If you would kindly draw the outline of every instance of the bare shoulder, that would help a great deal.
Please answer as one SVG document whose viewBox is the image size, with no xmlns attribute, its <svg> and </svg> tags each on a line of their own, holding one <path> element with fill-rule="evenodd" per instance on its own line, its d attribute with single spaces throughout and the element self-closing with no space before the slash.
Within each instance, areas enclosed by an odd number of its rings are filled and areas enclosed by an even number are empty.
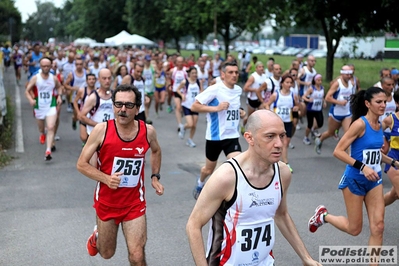
<svg viewBox="0 0 399 266">
<path fill-rule="evenodd" d="M 235 185 L 236 181 L 236 173 L 233 167 L 230 163 L 226 162 L 217 168 L 206 183 L 203 190 L 202 194 L 207 195 L 212 198 L 216 198 L 220 201 L 230 201 L 234 194 Z"/>
<path fill-rule="evenodd" d="M 280 171 L 280 176 L 284 192 L 285 191 L 287 190 L 289 186 L 291 181 L 292 175 L 289 168 L 284 162 L 281 161 L 278 163 Z"/>
</svg>

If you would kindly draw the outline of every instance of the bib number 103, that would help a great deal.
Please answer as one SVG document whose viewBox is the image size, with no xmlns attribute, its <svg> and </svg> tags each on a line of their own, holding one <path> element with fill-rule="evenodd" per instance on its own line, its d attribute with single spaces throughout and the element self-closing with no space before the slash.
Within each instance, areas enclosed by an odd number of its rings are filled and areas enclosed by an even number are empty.
<svg viewBox="0 0 399 266">
<path fill-rule="evenodd" d="M 271 225 L 267 224 L 263 227 L 259 227 L 243 229 L 241 232 L 241 236 L 244 241 L 241 245 L 241 251 L 246 251 L 255 250 L 257 249 L 259 244 L 266 245 L 264 246 L 269 246 L 271 242 L 272 238 Z"/>
</svg>

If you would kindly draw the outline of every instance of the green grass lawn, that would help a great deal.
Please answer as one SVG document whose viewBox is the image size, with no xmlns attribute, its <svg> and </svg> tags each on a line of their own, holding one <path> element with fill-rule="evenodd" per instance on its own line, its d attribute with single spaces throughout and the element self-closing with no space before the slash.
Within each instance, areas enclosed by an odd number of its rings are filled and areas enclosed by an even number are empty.
<svg viewBox="0 0 399 266">
<path fill-rule="evenodd" d="M 356 69 L 355 74 L 359 79 L 361 84 L 361 88 L 366 88 L 370 87 L 379 81 L 379 71 L 385 67 L 390 68 L 394 67 L 399 68 L 399 60 L 387 59 L 383 61 L 378 61 L 355 59 L 340 59 L 336 58 L 334 61 L 334 77 L 339 75 L 340 68 L 344 65 L 349 63 L 354 64 Z M 294 56 L 268 55 L 257 55 L 258 59 L 265 64 L 270 56 L 271 57 L 275 58 L 275 62 L 280 64 L 282 68 L 283 72 L 288 69 L 292 60 L 296 58 Z M 325 77 L 326 69 L 326 58 L 316 58 L 317 61 L 315 67 L 318 73 Z M 182 50 L 181 53 L 184 57 L 188 57 L 189 55 L 194 54 L 197 59 L 199 52 L 197 51 L 186 51 Z M 329 82 L 324 80 L 323 84 L 326 89 L 330 88 L 329 87 Z M 214 55 L 212 51 L 204 51 L 210 55 Z M 169 54 L 174 52 L 177 50 L 168 50 Z M 237 52 L 232 52 L 233 55 L 237 56 Z M 221 52 L 221 54 L 224 58 L 224 52 Z"/>
</svg>

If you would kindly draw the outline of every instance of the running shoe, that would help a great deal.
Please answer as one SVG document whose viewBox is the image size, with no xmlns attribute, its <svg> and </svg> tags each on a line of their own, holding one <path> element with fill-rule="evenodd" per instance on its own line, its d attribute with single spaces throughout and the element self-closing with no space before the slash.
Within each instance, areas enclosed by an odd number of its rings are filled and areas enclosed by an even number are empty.
<svg viewBox="0 0 399 266">
<path fill-rule="evenodd" d="M 314 146 L 315 151 L 317 154 L 321 154 L 321 151 L 322 143 L 320 139 L 321 138 L 316 138 L 315 141 L 315 148 Z"/>
<path fill-rule="evenodd" d="M 291 165 L 287 163 L 286 165 L 287 165 L 290 170 L 291 173 L 293 173 L 293 170 L 291 166 L 289 166 Z"/>
<path fill-rule="evenodd" d="M 167 107 L 167 112 L 170 113 L 173 111 L 173 108 L 170 106 Z"/>
<path fill-rule="evenodd" d="M 60 136 L 57 135 L 54 137 L 55 141 L 59 141 L 60 140 Z"/>
<path fill-rule="evenodd" d="M 193 196 L 195 200 L 197 200 L 202 190 L 203 186 L 201 186 L 198 184 L 199 178 L 198 178 L 195 186 L 193 190 Z"/>
<path fill-rule="evenodd" d="M 295 147 L 290 141 L 289 146 L 290 149 L 294 149 Z"/>
<path fill-rule="evenodd" d="M 299 122 L 296 126 L 296 130 L 300 130 L 301 129 L 301 125 L 300 127 Z"/>
<path fill-rule="evenodd" d="M 90 256 L 94 256 L 97 255 L 98 251 L 96 245 L 97 235 L 98 237 L 97 229 L 97 225 L 96 225 L 93 232 L 90 236 L 87 241 L 86 247 L 87 251 Z"/>
<path fill-rule="evenodd" d="M 45 159 L 44 157 L 45 161 L 50 161 L 52 159 L 51 152 L 52 151 L 46 151 L 45 155 Z"/>
<path fill-rule="evenodd" d="M 152 120 L 148 119 L 146 119 L 146 124 L 148 124 L 152 125 Z"/>
<path fill-rule="evenodd" d="M 184 139 L 185 133 L 185 129 L 183 124 L 180 124 L 179 126 L 179 130 L 177 131 L 179 131 L 178 135 L 180 139 Z"/>
<path fill-rule="evenodd" d="M 312 133 L 315 137 L 319 138 L 321 135 L 322 134 L 317 131 L 319 130 L 312 130 Z"/>
<path fill-rule="evenodd" d="M 69 103 L 67 107 L 67 112 L 69 113 L 73 113 L 73 109 L 71 104 Z"/>
<path fill-rule="evenodd" d="M 310 219 L 308 223 L 308 225 L 309 231 L 313 233 L 317 231 L 317 229 L 325 223 L 324 218 L 328 213 L 327 209 L 323 205 L 319 205 L 315 210 L 315 212 L 314 214 Z"/>
<path fill-rule="evenodd" d="M 54 144 L 51 148 L 51 152 L 55 152 L 56 150 L 56 146 Z"/>
<path fill-rule="evenodd" d="M 196 145 L 192 140 L 192 139 L 189 138 L 186 143 L 186 145 L 193 148 L 197 146 Z"/>
<path fill-rule="evenodd" d="M 46 135 L 45 134 L 41 134 L 40 136 L 40 140 L 39 138 L 41 144 L 44 144 L 46 140 Z"/>
<path fill-rule="evenodd" d="M 308 137 L 304 137 L 303 142 L 305 145 L 310 145 L 311 143 Z"/>
<path fill-rule="evenodd" d="M 339 141 L 340 137 L 339 136 L 339 130 L 335 130 L 333 137 L 336 141 Z"/>
</svg>

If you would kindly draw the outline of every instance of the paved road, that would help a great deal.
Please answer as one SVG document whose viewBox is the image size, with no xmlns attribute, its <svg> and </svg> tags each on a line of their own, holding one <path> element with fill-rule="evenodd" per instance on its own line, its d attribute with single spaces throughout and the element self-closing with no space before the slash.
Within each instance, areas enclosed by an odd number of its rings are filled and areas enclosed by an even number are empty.
<svg viewBox="0 0 399 266">
<path fill-rule="evenodd" d="M 17 153 L 14 148 L 11 152 L 16 158 L 10 165 L 0 170 L 0 265 L 8 266 L 31 265 L 74 265 L 127 265 L 127 253 L 124 241 L 120 231 L 118 239 L 118 246 L 115 256 L 109 260 L 88 256 L 85 247 L 86 240 L 92 230 L 95 220 L 95 213 L 92 207 L 95 182 L 82 175 L 76 170 L 75 165 L 81 150 L 78 132 L 71 129 L 71 117 L 63 106 L 59 134 L 61 140 L 57 142 L 57 150 L 53 155 L 53 160 L 46 164 L 43 159 L 44 148 L 38 141 L 39 135 L 31 109 L 20 87 L 22 133 L 23 145 L 16 145 Z M 159 118 L 154 120 L 163 154 L 161 182 L 165 185 L 165 193 L 162 197 L 156 196 L 147 177 L 148 227 L 148 242 L 146 250 L 148 264 L 164 266 L 194 265 L 185 232 L 185 224 L 195 202 L 190 193 L 204 159 L 205 114 L 200 116 L 197 132 L 194 140 L 197 144 L 197 148 L 189 148 L 177 137 L 175 116 L 164 111 Z M 324 226 L 315 234 L 308 233 L 307 222 L 317 205 L 321 203 L 326 205 L 331 213 L 345 215 L 345 208 L 341 192 L 336 188 L 345 165 L 332 157 L 332 151 L 336 142 L 332 139 L 325 141 L 321 155 L 314 154 L 313 147 L 302 145 L 303 129 L 292 140 L 296 148 L 289 151 L 289 156 L 294 172 L 288 198 L 290 212 L 300 234 L 312 256 L 318 258 L 319 245 L 367 245 L 369 232 L 366 213 L 364 217 L 363 231 L 358 237 L 352 237 L 338 231 L 329 225 Z M 301 265 L 300 261 L 286 240 L 277 232 L 274 252 L 279 266 Z M 398 203 L 387 209 L 384 241 L 385 245 L 398 245 L 399 233 L 397 222 Z M 15 99 L 16 85 L 11 71 L 5 74 L 5 83 L 9 94 Z M 389 180 L 384 175 L 384 188 L 386 192 L 390 187 Z M 241 139 L 242 147 L 247 148 L 245 140 Z M 146 171 L 148 177 L 150 170 L 148 165 Z"/>
</svg>

